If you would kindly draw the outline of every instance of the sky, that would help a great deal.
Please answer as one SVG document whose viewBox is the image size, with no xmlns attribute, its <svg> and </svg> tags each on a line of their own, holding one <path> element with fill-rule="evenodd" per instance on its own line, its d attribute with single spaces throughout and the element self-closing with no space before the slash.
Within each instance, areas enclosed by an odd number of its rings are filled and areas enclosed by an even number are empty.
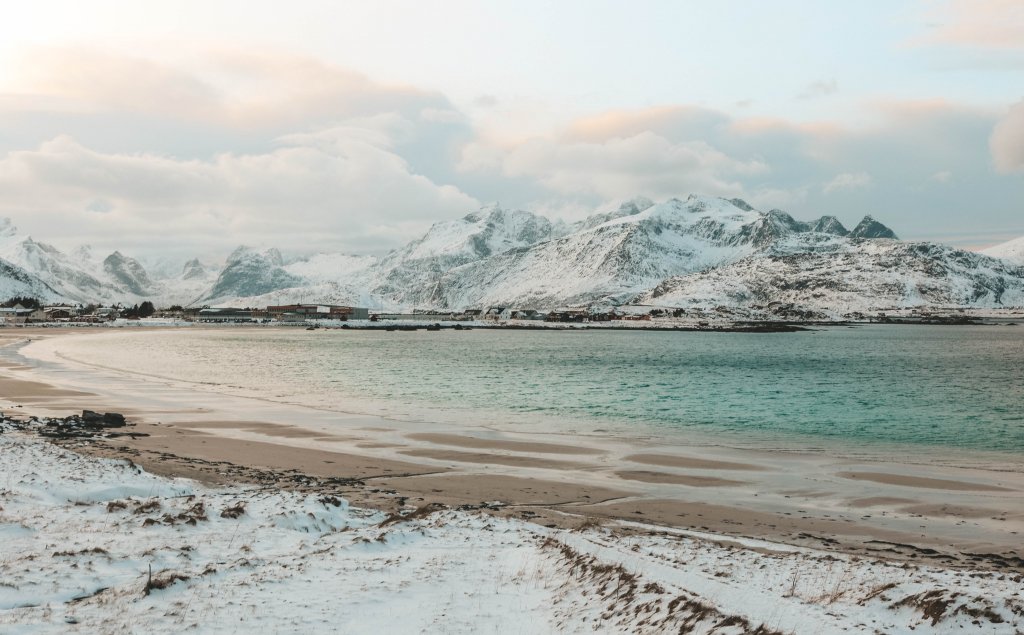
<svg viewBox="0 0 1024 635">
<path fill-rule="evenodd" d="M 457 218 L 487 204 L 520 208 L 572 221 L 639 195 L 660 200 L 694 193 L 743 198 L 759 209 L 782 208 L 802 220 L 832 213 L 850 227 L 870 213 L 905 238 L 979 248 L 1024 235 L 1024 3 L 1019 0 L 870 0 L 861 2 L 698 0 L 423 1 L 190 0 L 156 3 L 114 0 L 37 0 L 6 7 L 0 27 L 0 212 L 26 233 L 62 248 L 87 243 L 99 250 L 217 259 L 238 245 L 276 246 L 291 254 L 327 251 L 382 253 L 418 236 L 436 221 Z"/>
</svg>

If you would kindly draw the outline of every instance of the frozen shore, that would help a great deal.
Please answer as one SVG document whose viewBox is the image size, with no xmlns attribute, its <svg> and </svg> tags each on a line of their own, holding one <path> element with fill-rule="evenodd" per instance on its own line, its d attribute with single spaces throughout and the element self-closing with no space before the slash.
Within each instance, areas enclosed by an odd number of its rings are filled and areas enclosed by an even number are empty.
<svg viewBox="0 0 1024 635">
<path fill-rule="evenodd" d="M 1024 627 L 1020 535 L 1024 530 L 1024 478 L 1018 461 L 1002 468 L 870 460 L 720 447 L 679 447 L 637 439 L 526 433 L 333 412 L 198 390 L 194 386 L 35 359 L 14 354 L 28 335 L 58 345 L 72 330 L 17 330 L 0 356 L 0 408 L 7 416 L 0 439 L 0 631 L 83 632 L 237 632 L 258 626 L 272 632 L 632 632 L 647 633 L 1018 632 Z M 112 436 L 58 439 L 54 445 L 36 437 L 49 418 L 83 410 L 124 412 L 130 423 Z"/>
<path fill-rule="evenodd" d="M 242 632 L 256 627 L 265 632 L 520 633 L 663 632 L 725 633 L 958 632 L 1013 633 L 1024 627 L 1022 574 L 950 569 L 852 557 L 752 540 L 723 542 L 711 536 L 611 521 L 570 530 L 442 507 L 406 508 L 399 516 L 353 507 L 330 491 L 315 493 L 239 485 L 208 487 L 193 481 L 157 477 L 126 461 L 86 457 L 20 432 L 8 430 L 0 435 L 4 472 L 0 480 L 0 625 L 8 632 Z"/>
</svg>

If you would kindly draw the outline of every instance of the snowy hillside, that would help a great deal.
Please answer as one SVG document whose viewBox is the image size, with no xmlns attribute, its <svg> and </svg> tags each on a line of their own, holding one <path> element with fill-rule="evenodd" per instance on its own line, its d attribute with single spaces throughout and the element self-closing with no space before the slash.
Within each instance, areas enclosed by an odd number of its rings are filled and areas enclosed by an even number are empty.
<svg viewBox="0 0 1024 635">
<path fill-rule="evenodd" d="M 0 219 L 0 258 L 21 270 L 37 281 L 36 286 L 42 285 L 37 293 L 30 294 L 48 301 L 67 301 L 83 303 L 97 302 L 104 303 L 134 303 L 159 295 L 161 289 L 151 281 L 143 266 L 134 259 L 115 252 L 98 262 L 90 248 L 82 247 L 67 255 L 55 247 L 20 234 L 8 219 Z M 8 277 L 0 273 L 0 281 Z"/>
<path fill-rule="evenodd" d="M 787 247 L 810 251 L 841 240 L 850 233 L 834 218 L 826 217 L 805 224 L 776 209 L 763 214 L 739 200 L 692 196 L 685 201 L 674 199 L 630 213 L 618 214 L 594 226 L 586 222 L 580 231 L 524 249 L 513 250 L 454 269 L 443 277 L 430 300 L 433 305 L 452 308 L 495 304 L 547 309 L 560 304 L 585 304 L 595 302 L 627 303 L 669 277 L 721 267 L 776 247 L 795 235 L 802 238 Z M 868 217 L 859 227 L 874 232 L 892 232 Z"/>
<path fill-rule="evenodd" d="M 982 255 L 935 244 L 892 241 L 857 240 L 841 242 L 812 251 L 781 247 L 771 253 L 744 259 L 726 266 L 689 275 L 670 278 L 639 298 L 640 303 L 677 307 L 762 307 L 772 304 L 794 305 L 804 310 L 819 311 L 830 317 L 895 307 L 958 306 L 994 307 L 1005 306 L 1024 306 L 1024 267 Z"/>
<path fill-rule="evenodd" d="M 996 258 L 1000 258 L 1024 265 L 1024 236 L 986 249 L 980 253 Z"/>
<path fill-rule="evenodd" d="M 287 260 L 275 249 L 238 248 L 219 266 L 208 266 L 196 259 L 183 264 L 152 255 L 134 259 L 117 252 L 98 259 L 87 246 L 69 254 L 20 234 L 8 221 L 0 218 L 0 258 L 8 264 L 0 272 L 0 290 L 74 302 L 132 303 L 150 300 L 159 306 L 258 306 L 294 303 L 349 304 L 387 310 L 457 310 L 495 305 L 543 309 L 566 305 L 652 303 L 668 306 L 747 306 L 785 303 L 832 315 L 888 307 L 943 305 L 990 307 L 1022 305 L 1024 238 L 986 251 L 1004 261 L 928 243 L 904 243 L 885 225 L 868 215 L 850 231 L 833 215 L 800 222 L 782 210 L 759 211 L 742 200 L 691 195 L 658 203 L 639 197 L 570 225 L 525 211 L 489 206 L 459 219 L 435 223 L 422 237 L 381 257 L 326 253 Z"/>
<path fill-rule="evenodd" d="M 238 263 L 229 262 L 211 289 L 210 284 L 195 296 L 200 304 L 221 305 L 262 306 L 298 303 L 316 303 L 364 306 L 377 306 L 378 300 L 368 292 L 369 268 L 378 261 L 373 256 L 353 256 L 341 254 L 320 254 L 288 263 L 263 255 L 249 253 L 244 266 L 249 270 L 243 274 Z M 262 288 L 258 294 L 247 293 L 251 280 L 261 280 Z M 225 278 L 225 272 L 236 279 L 239 285 L 231 285 Z"/>
<path fill-rule="evenodd" d="M 424 236 L 380 258 L 334 254 L 324 254 L 287 264 L 274 257 L 245 250 L 232 255 L 215 286 L 203 298 L 204 303 L 250 304 L 300 302 L 355 303 L 376 307 L 395 308 L 429 304 L 440 278 L 453 268 L 514 249 L 526 247 L 551 238 L 561 229 L 546 218 L 528 212 L 491 206 L 457 220 L 435 223 Z"/>
</svg>

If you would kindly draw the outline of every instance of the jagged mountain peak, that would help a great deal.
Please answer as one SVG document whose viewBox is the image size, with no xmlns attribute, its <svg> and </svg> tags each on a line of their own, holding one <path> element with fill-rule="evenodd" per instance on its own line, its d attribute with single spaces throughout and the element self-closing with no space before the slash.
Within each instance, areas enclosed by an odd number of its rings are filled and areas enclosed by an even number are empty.
<svg viewBox="0 0 1024 635">
<path fill-rule="evenodd" d="M 990 259 L 971 260 L 961 252 L 928 243 L 904 243 L 887 227 L 868 214 L 851 233 L 832 215 L 801 222 L 782 209 L 758 210 L 742 199 L 695 195 L 655 202 L 639 197 L 614 204 L 571 226 L 526 211 L 489 205 L 457 219 L 436 223 L 418 239 L 380 258 L 327 254 L 286 261 L 278 250 L 241 246 L 233 251 L 219 271 L 196 260 L 174 262 L 171 273 L 153 278 L 139 262 L 117 251 L 87 267 L 91 257 L 80 249 L 69 256 L 48 245 L 20 237 L 0 241 L 0 258 L 14 264 L 7 276 L 23 287 L 35 279 L 64 299 L 83 302 L 152 300 L 158 304 L 224 303 L 250 305 L 302 300 L 348 303 L 391 309 L 428 308 L 477 308 L 491 304 L 543 309 L 565 304 L 622 303 L 657 299 L 659 303 L 717 303 L 729 306 L 749 306 L 781 300 L 799 305 L 869 307 L 876 295 L 880 302 L 901 305 L 921 301 L 971 304 L 1020 302 L 1024 295 L 1024 267 Z"/>
<path fill-rule="evenodd" d="M 636 196 L 620 203 L 614 213 L 620 216 L 626 216 L 635 215 L 644 211 L 654 206 L 655 202 L 647 197 L 641 196 Z"/>
<path fill-rule="evenodd" d="M 841 236 L 847 236 L 850 232 L 835 216 L 827 215 L 819 218 L 813 225 L 813 231 L 820 233 Z"/>
<path fill-rule="evenodd" d="M 848 234 L 853 238 L 859 238 L 874 239 L 878 238 L 899 240 L 897 236 L 890 228 L 876 220 L 870 215 L 865 215 L 859 224 Z"/>
<path fill-rule="evenodd" d="M 144 267 L 136 259 L 123 255 L 120 251 L 115 251 L 104 259 L 103 264 L 104 272 L 119 286 L 130 293 L 139 296 L 149 296 L 153 291 L 153 284 Z"/>
<path fill-rule="evenodd" d="M 568 231 L 577 230 L 584 230 L 599 226 L 611 220 L 638 215 L 655 205 L 654 201 L 641 195 L 621 202 L 611 210 L 598 212 L 593 214 L 569 227 Z"/>
<path fill-rule="evenodd" d="M 259 252 L 247 246 L 240 246 L 231 253 L 212 287 L 203 297 L 212 300 L 227 297 L 248 297 L 261 295 L 274 291 L 295 286 L 302 283 L 302 279 L 285 271 L 281 254 L 275 247 Z"/>
<path fill-rule="evenodd" d="M 424 236 L 389 254 L 388 260 L 392 262 L 405 262 L 442 259 L 447 267 L 516 248 L 528 246 L 552 237 L 554 224 L 545 217 L 527 211 L 503 209 L 496 204 L 487 206 L 460 219 L 435 223 Z"/>
<path fill-rule="evenodd" d="M 744 200 L 739 198 L 734 198 L 730 199 L 723 199 L 735 206 L 745 211 L 755 211 L 755 209 Z"/>
<path fill-rule="evenodd" d="M 197 259 L 192 259 L 184 264 L 181 274 L 181 279 L 186 280 L 192 280 L 206 276 L 208 269 Z"/>
<path fill-rule="evenodd" d="M 274 266 L 281 266 L 285 263 L 281 252 L 276 248 L 269 248 L 262 251 L 256 248 L 245 245 L 241 245 L 234 250 L 229 255 L 226 260 L 226 264 L 230 265 L 232 263 L 249 259 L 262 259 Z"/>
</svg>

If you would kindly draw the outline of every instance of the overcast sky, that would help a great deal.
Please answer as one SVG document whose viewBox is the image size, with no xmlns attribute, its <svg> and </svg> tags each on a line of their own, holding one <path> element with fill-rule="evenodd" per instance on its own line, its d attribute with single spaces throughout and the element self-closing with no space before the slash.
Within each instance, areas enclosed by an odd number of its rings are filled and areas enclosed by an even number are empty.
<svg viewBox="0 0 1024 635">
<path fill-rule="evenodd" d="M 178 0 L 174 2 L 36 0 L 7 6 L 0 24 L 0 213 L 36 238 L 64 247 L 84 243 L 137 255 L 156 250 L 173 255 L 221 256 L 238 244 L 277 246 L 291 253 L 320 250 L 379 253 L 419 235 L 432 221 L 456 218 L 492 201 L 571 219 L 640 194 L 658 200 L 695 193 L 744 198 L 759 209 L 782 208 L 803 219 L 832 213 L 851 226 L 869 212 L 905 237 L 978 248 L 1024 234 L 1024 3 L 1019 0 L 733 1 L 459 1 Z"/>
</svg>

